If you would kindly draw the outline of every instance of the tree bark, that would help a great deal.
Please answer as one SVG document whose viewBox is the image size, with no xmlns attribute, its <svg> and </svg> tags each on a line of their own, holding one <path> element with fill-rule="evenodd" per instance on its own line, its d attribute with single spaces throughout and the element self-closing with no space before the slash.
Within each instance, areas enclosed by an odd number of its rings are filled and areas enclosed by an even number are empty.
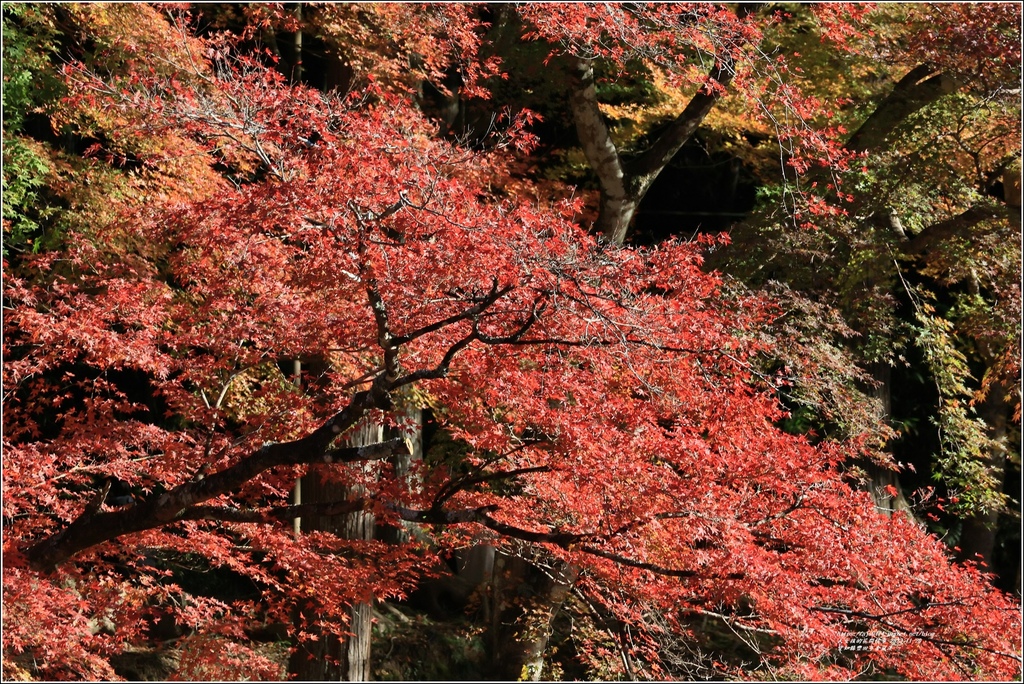
<svg viewBox="0 0 1024 684">
<path fill-rule="evenodd" d="M 490 630 L 492 657 L 494 661 L 494 672 L 500 679 L 516 681 L 541 681 L 543 677 L 544 656 L 551 634 L 552 621 L 568 596 L 576 579 L 576 568 L 559 563 L 552 570 L 543 570 L 521 557 L 498 553 L 494 560 L 492 588 L 493 608 Z"/>
<path fill-rule="evenodd" d="M 901 253 L 910 257 L 921 257 L 952 238 L 969 236 L 976 226 L 984 221 L 1000 219 L 1009 216 L 1009 211 L 991 206 L 982 205 L 970 207 L 956 216 L 928 225 L 901 246 Z M 1012 239 L 1016 236 L 1006 235 L 1007 239 Z"/>
<path fill-rule="evenodd" d="M 352 605 L 350 612 L 349 636 L 342 638 L 322 632 L 316 641 L 300 643 L 290 659 L 289 671 L 297 680 L 318 681 L 366 681 L 370 680 L 372 615 L 372 600 Z M 374 517 L 372 513 L 361 510 L 337 516 L 306 516 L 303 520 L 304 530 L 328 531 L 346 539 L 370 540 L 374 538 Z M 320 468 L 315 466 L 302 480 L 301 489 L 305 503 L 313 503 L 344 500 L 362 495 L 361 488 L 341 485 Z M 350 446 L 362 446 L 382 442 L 384 437 L 383 427 L 365 418 L 345 438 Z M 297 617 L 313 624 L 317 618 L 306 608 L 301 608 Z M 314 628 L 307 626 L 306 631 L 316 632 Z"/>
<path fill-rule="evenodd" d="M 684 109 L 647 151 L 627 164 L 621 157 L 599 108 L 592 60 L 576 58 L 571 64 L 573 85 L 569 100 L 580 144 L 591 168 L 596 174 L 600 190 L 599 217 L 593 228 L 607 243 L 619 245 L 624 243 L 637 208 L 657 177 L 682 147 L 693 135 L 714 106 L 733 77 L 733 61 L 724 55 L 708 76 L 706 85 L 697 92 Z"/>
<path fill-rule="evenodd" d="M 414 462 L 423 460 L 423 410 L 419 407 L 407 406 L 402 409 L 402 421 L 414 427 L 411 433 L 400 429 L 385 428 L 384 433 L 385 440 L 403 439 L 408 448 L 388 459 L 397 480 L 402 482 L 407 491 L 414 491 L 421 483 L 409 475 Z M 402 544 L 410 539 L 410 522 L 397 527 L 377 525 L 375 535 L 377 539 L 393 544 Z"/>
<path fill-rule="evenodd" d="M 302 2 L 296 4 L 295 11 L 295 16 L 297 25 L 294 41 L 294 67 L 292 77 L 292 82 L 297 84 L 302 83 L 303 77 L 303 62 L 302 58 L 303 50 L 303 36 L 302 23 L 303 19 Z"/>
<path fill-rule="evenodd" d="M 881 147 L 894 129 L 914 113 L 944 96 L 958 90 L 962 84 L 950 75 L 940 71 L 928 64 L 922 64 L 913 69 L 900 80 L 889 94 L 853 134 L 846 144 L 846 148 L 852 151 L 861 152 Z"/>
</svg>

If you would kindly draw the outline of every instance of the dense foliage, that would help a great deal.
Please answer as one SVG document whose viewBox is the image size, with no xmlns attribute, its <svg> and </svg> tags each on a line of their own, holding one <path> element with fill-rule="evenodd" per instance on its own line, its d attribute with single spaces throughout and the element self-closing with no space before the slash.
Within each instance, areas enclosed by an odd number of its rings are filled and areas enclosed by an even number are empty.
<svg viewBox="0 0 1024 684">
<path fill-rule="evenodd" d="M 508 572 L 473 595 L 495 630 L 511 628 L 516 677 L 538 678 L 551 657 L 547 636 L 565 629 L 579 677 L 851 678 L 859 673 L 925 679 L 1020 677 L 1020 604 L 909 514 L 882 514 L 850 463 L 889 466 L 893 426 L 867 395 L 890 380 L 875 371 L 916 349 L 937 387 L 940 442 L 934 462 L 943 496 L 956 497 L 958 519 L 990 522 L 1013 508 L 1002 487 L 1019 413 L 1019 252 L 1006 242 L 1021 214 L 977 190 L 1019 163 L 1019 112 L 1003 92 L 1019 73 L 1019 6 L 915 6 L 912 10 L 826 5 L 791 10 L 690 5 L 414 5 L 251 6 L 31 5 L 4 7 L 4 205 L 3 664 L 5 677 L 108 678 L 125 674 L 125 655 L 176 637 L 176 678 L 283 678 L 283 659 L 265 644 L 276 639 L 296 647 L 361 631 L 351 607 L 406 599 L 443 575 L 444 561 L 471 548 L 495 548 Z M 702 130 L 762 176 L 762 209 L 733 233 L 630 240 L 637 209 L 669 164 Z M 821 77 L 804 77 L 795 47 L 811 33 L 807 65 L 823 75 L 882 53 L 904 109 L 874 91 L 845 94 L 877 108 L 840 107 Z M 541 96 L 501 86 L 531 76 L 531 67 L 566 85 Z M 313 521 L 369 514 L 377 534 L 359 537 Z M 579 150 L 544 133 L 571 119 Z M 298 479 L 322 483 L 327 496 L 300 498 Z M 582 163 L 594 173 L 580 193 L 569 181 Z M 892 293 L 899 283 L 914 306 L 909 321 Z M 557 624 L 562 607 L 580 617 L 574 632 Z M 354 438 L 371 424 L 386 426 L 380 441 Z M 891 33 L 927 24 L 910 44 Z M 772 178 L 765 155 L 783 156 Z M 940 164 L 935 139 L 951 148 Z"/>
</svg>

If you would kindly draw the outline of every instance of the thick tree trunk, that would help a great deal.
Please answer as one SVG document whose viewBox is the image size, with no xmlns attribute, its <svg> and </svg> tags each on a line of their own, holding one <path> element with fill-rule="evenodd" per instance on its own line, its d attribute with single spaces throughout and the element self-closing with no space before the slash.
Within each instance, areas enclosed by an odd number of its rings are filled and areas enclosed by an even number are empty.
<svg viewBox="0 0 1024 684">
<path fill-rule="evenodd" d="M 1004 484 L 1005 480 L 1007 453 L 1007 427 L 1009 415 L 1012 409 L 1007 399 L 1007 388 L 998 382 L 990 390 L 980 408 L 980 416 L 988 427 L 988 435 L 991 440 L 991 449 L 987 456 L 985 465 L 995 481 Z M 980 560 L 991 570 L 996 541 L 997 526 L 1001 511 L 993 508 L 985 513 L 969 517 L 964 520 L 960 543 L 960 558 L 966 560 Z"/>
<path fill-rule="evenodd" d="M 543 570 L 523 558 L 497 553 L 494 560 L 492 588 L 493 611 L 490 628 L 491 648 L 495 675 L 502 680 L 539 681 L 543 678 L 544 656 L 551 633 L 551 626 L 554 618 L 568 596 L 576 579 L 576 568 L 560 565 L 552 570 Z"/>
<path fill-rule="evenodd" d="M 646 152 L 627 163 L 621 158 L 599 107 L 592 61 L 576 58 L 571 64 L 573 85 L 569 99 L 580 144 L 589 164 L 597 177 L 600 189 L 599 217 L 593 228 L 607 243 L 619 245 L 624 243 L 638 206 L 656 179 L 680 149 L 693 135 L 721 96 L 722 89 L 730 83 L 733 76 L 733 62 L 725 56 L 708 76 L 708 85 L 696 93 L 684 109 Z"/>
<path fill-rule="evenodd" d="M 350 612 L 349 636 L 343 639 L 327 634 L 320 634 L 317 641 L 300 644 L 290 659 L 289 671 L 297 680 L 318 681 L 366 681 L 370 680 L 371 652 L 372 604 L 368 602 L 352 605 Z M 329 531 L 347 539 L 370 540 L 374 538 L 374 517 L 371 512 L 359 511 L 338 516 L 307 516 L 302 521 L 302 529 L 306 531 L 314 530 Z M 301 481 L 301 490 L 304 504 L 342 500 L 361 493 L 331 480 L 315 467 Z M 353 447 L 383 442 L 383 427 L 365 419 L 348 434 L 346 441 Z M 313 623 L 318 616 L 308 614 L 308 610 L 300 609 L 300 616 Z"/>
</svg>

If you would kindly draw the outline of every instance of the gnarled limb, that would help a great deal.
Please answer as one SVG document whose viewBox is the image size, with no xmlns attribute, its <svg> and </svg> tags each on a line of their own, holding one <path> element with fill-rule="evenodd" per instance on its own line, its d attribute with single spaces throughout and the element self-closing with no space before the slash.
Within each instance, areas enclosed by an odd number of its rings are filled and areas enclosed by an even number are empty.
<svg viewBox="0 0 1024 684">
<path fill-rule="evenodd" d="M 355 398 L 352 403 L 309 436 L 295 441 L 269 445 L 250 454 L 237 463 L 207 477 L 190 481 L 141 502 L 116 511 L 94 513 L 89 508 L 63 530 L 29 547 L 26 553 L 33 566 L 42 571 L 48 571 L 85 549 L 125 535 L 163 526 L 177 521 L 208 518 L 213 510 L 199 505 L 220 495 L 233 491 L 259 474 L 274 467 L 328 462 L 333 463 L 384 459 L 393 454 L 405 452 L 408 448 L 404 439 L 358 447 L 328 450 L 333 435 L 340 433 L 352 414 L 363 402 Z M 360 414 L 371 408 L 367 405 Z M 229 509 L 221 509 L 227 516 Z"/>
<path fill-rule="evenodd" d="M 845 146 L 849 151 L 861 152 L 875 148 L 884 143 L 893 130 L 914 113 L 942 97 L 959 89 L 963 84 L 951 75 L 938 70 L 931 65 L 923 64 L 913 69 L 900 80 L 888 95 L 850 138 Z"/>
<path fill-rule="evenodd" d="M 594 228 L 610 244 L 620 244 L 624 242 L 635 211 L 657 177 L 686 142 L 690 139 L 724 93 L 734 74 L 732 59 L 723 54 L 708 75 L 706 83 L 649 149 L 637 158 L 627 163 L 620 156 L 598 105 L 592 60 L 576 58 L 572 64 L 573 87 L 569 99 L 580 143 L 591 167 L 597 176 L 601 192 L 599 216 Z"/>
</svg>

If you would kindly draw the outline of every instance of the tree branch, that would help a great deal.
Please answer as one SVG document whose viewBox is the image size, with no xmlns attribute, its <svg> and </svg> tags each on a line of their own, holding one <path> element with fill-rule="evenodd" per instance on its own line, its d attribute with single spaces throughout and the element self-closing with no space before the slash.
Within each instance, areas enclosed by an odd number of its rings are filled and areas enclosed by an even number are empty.
<svg viewBox="0 0 1024 684">
<path fill-rule="evenodd" d="M 418 338 L 452 324 L 465 320 L 469 320 L 482 313 L 499 299 L 516 288 L 512 284 L 499 289 L 495 280 L 490 292 L 472 306 L 459 313 L 431 324 L 423 326 L 404 335 L 393 338 L 393 343 L 398 345 L 405 344 Z"/>
<path fill-rule="evenodd" d="M 657 176 L 672 159 L 679 150 L 692 136 L 717 102 L 721 99 L 734 74 L 734 62 L 728 54 L 718 55 L 716 64 L 709 73 L 704 84 L 692 98 L 684 109 L 646 152 L 626 165 L 626 171 L 630 178 L 630 183 L 638 200 L 642 198 Z"/>
<path fill-rule="evenodd" d="M 691 578 L 701 576 L 711 579 L 740 580 L 746 576 L 742 573 L 730 573 L 726 575 L 718 575 L 708 574 L 693 570 L 682 570 L 667 568 L 655 564 L 639 561 L 589 546 L 582 546 L 579 550 L 592 555 L 604 558 L 623 565 L 649 571 L 656 574 L 667 576 L 683 578 Z"/>
<path fill-rule="evenodd" d="M 577 58 L 571 64 L 573 86 L 569 100 L 580 143 L 589 164 L 597 176 L 601 192 L 601 204 L 598 219 L 594 227 L 610 244 L 623 244 L 634 211 L 659 174 L 679 150 L 691 137 L 723 94 L 734 75 L 734 64 L 731 56 L 723 52 L 710 72 L 705 83 L 666 130 L 645 153 L 627 164 L 621 158 L 598 105 L 592 60 Z"/>
<path fill-rule="evenodd" d="M 923 64 L 913 69 L 901 79 L 845 144 L 848 151 L 863 152 L 883 145 L 893 130 L 914 113 L 942 97 L 959 89 L 963 85 L 949 74 L 939 71 L 933 65 Z"/>
<path fill-rule="evenodd" d="M 647 341 L 628 338 L 621 340 L 591 339 L 573 340 L 562 338 L 529 338 L 525 339 L 503 338 L 493 338 L 486 336 L 481 336 L 480 341 L 485 344 L 504 344 L 514 346 L 524 346 L 551 345 L 565 347 L 606 347 L 615 345 L 630 344 L 666 352 L 692 354 L 705 354 L 720 353 L 721 349 L 717 348 L 701 349 L 678 347 L 653 343 Z"/>
<path fill-rule="evenodd" d="M 455 511 L 433 510 L 421 511 L 410 509 L 396 508 L 401 518 L 409 522 L 446 525 L 455 524 L 476 523 L 508 537 L 534 543 L 548 543 L 565 547 L 596 535 L 589 533 L 535 532 L 509 525 L 493 519 L 489 514 L 499 508 L 495 505 L 489 505 L 480 508 Z"/>
<path fill-rule="evenodd" d="M 390 329 L 389 314 L 380 292 L 378 283 L 371 269 L 367 264 L 367 249 L 362 232 L 363 220 L 356 214 L 360 229 L 357 248 L 360 259 L 359 271 L 364 284 L 367 296 L 376 325 L 378 334 L 377 338 L 384 355 L 383 363 L 385 375 L 390 379 L 397 378 L 399 373 L 398 354 L 398 345 L 394 340 Z"/>
<path fill-rule="evenodd" d="M 472 332 L 451 346 L 446 352 L 441 361 L 432 369 L 423 369 L 408 374 L 396 380 L 391 387 L 394 389 L 426 379 L 441 379 L 447 376 L 452 362 L 457 353 L 479 338 L 479 332 L 474 328 Z"/>
<path fill-rule="evenodd" d="M 550 466 L 536 466 L 505 471 L 499 471 L 471 477 L 467 476 L 454 479 L 445 484 L 434 498 L 432 509 L 438 508 L 458 492 L 468 486 L 481 483 L 513 478 L 524 474 L 546 472 L 551 472 Z"/>
<path fill-rule="evenodd" d="M 93 513 L 89 507 L 76 520 L 63 530 L 31 546 L 27 551 L 30 561 L 37 569 L 48 571 L 82 550 L 124 535 L 158 527 L 181 519 L 196 505 L 213 498 L 234 491 L 263 472 L 275 467 L 324 462 L 330 463 L 387 458 L 391 454 L 408 452 L 408 446 L 404 440 L 327 451 L 327 447 L 336 437 L 356 423 L 365 413 L 386 399 L 386 389 L 379 377 L 370 390 L 356 394 L 346 408 L 336 414 L 310 435 L 294 441 L 267 445 L 243 458 L 237 463 L 211 475 L 184 483 L 170 490 L 118 511 Z"/>
<path fill-rule="evenodd" d="M 1002 218 L 1006 217 L 1007 213 L 990 206 L 975 206 L 951 218 L 927 226 L 909 240 L 901 249 L 902 253 L 908 256 L 917 256 L 932 249 L 940 243 L 954 236 L 960 235 L 964 236 L 976 225 L 986 220 Z"/>
</svg>

